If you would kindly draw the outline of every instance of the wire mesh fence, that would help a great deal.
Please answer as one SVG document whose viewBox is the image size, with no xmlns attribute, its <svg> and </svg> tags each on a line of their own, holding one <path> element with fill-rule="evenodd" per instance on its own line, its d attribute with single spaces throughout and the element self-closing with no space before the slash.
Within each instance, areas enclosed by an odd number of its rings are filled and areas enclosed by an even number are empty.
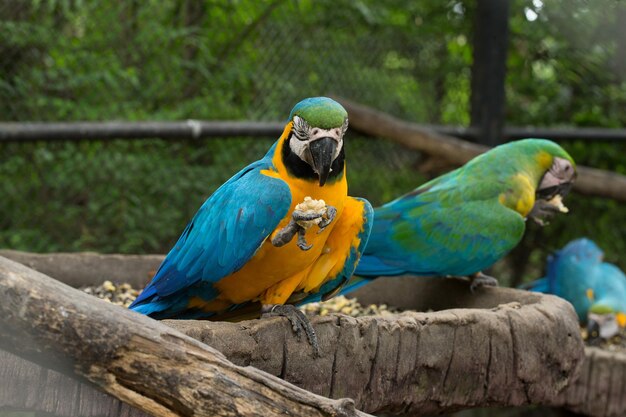
<svg viewBox="0 0 626 417">
<path fill-rule="evenodd" d="M 0 121 L 147 121 L 196 119 L 217 120 L 285 121 L 292 106 L 303 97 L 332 94 L 373 106 L 407 120 L 425 123 L 468 125 L 473 0 L 453 0 L 440 2 L 345 0 L 162 0 L 112 2 L 103 0 L 0 0 Z M 0 247 L 37 251 L 90 250 L 109 252 L 165 252 L 204 199 L 232 174 L 264 154 L 276 137 L 238 138 L 167 142 L 159 140 L 0 144 Z M 626 102 L 626 84 L 618 78 L 595 79 L 595 71 L 623 45 L 606 39 L 604 27 L 616 27 L 612 0 L 593 7 L 582 1 L 556 0 L 544 6 L 539 0 L 513 0 L 511 14 L 512 54 L 509 60 L 509 120 L 520 124 L 535 120 L 544 126 L 582 119 L 581 125 L 619 127 L 624 115 L 614 103 Z M 350 192 L 380 204 L 419 185 L 428 177 L 420 171 L 424 156 L 377 138 L 364 138 L 352 133 L 346 138 Z M 521 257 L 538 266 L 548 250 L 555 249 L 577 233 L 589 233 L 596 225 L 581 221 L 575 232 L 556 222 L 551 242 L 534 251 L 545 232 L 533 231 Z M 624 245 L 623 233 L 610 225 L 621 218 L 612 203 L 595 201 L 582 207 L 609 211 L 601 229 L 616 254 Z M 588 164 L 615 169 L 614 147 L 598 146 L 593 152 L 575 143 L 570 149 Z M 575 21 L 590 38 L 575 37 L 577 49 L 552 28 L 566 26 Z M 613 101 L 584 101 L 584 97 L 610 96 Z M 587 89 L 591 78 L 604 88 Z"/>
<path fill-rule="evenodd" d="M 466 23 L 462 3 L 446 3 L 420 11 L 416 2 L 399 2 L 394 6 L 379 6 L 376 2 L 275 0 L 269 1 L 193 1 L 189 0 L 108 2 L 102 0 L 80 1 L 65 0 L 41 2 L 2 0 L 0 4 L 2 39 L 0 46 L 2 120 L 67 121 L 71 120 L 204 119 L 284 120 L 292 104 L 302 98 L 331 92 L 385 109 L 414 120 L 436 121 L 435 109 L 442 107 L 419 102 L 441 93 L 433 83 L 442 57 L 447 56 L 447 43 L 450 38 L 465 42 Z M 436 25 L 443 19 L 459 27 L 453 32 Z M 468 76 L 465 63 L 458 61 L 459 76 Z M 418 9 L 406 15 L 406 6 Z M 448 20 L 450 13 L 458 18 Z"/>
<path fill-rule="evenodd" d="M 448 40 L 460 37 L 436 26 L 442 19 L 464 28 L 462 3 L 453 3 L 422 9 L 408 1 L 380 7 L 375 2 L 327 1 L 190 1 L 186 0 L 109 2 L 104 0 L 38 2 L 1 0 L 0 39 L 0 121 L 161 120 L 187 119 L 285 121 L 293 104 L 305 97 L 332 93 L 376 106 L 415 121 L 441 122 L 437 100 L 445 100 L 431 80 L 437 72 L 436 65 L 417 65 L 417 59 L 446 54 Z M 164 252 L 203 200 L 237 170 L 262 156 L 275 138 L 218 138 L 197 142 L 121 142 L 4 144 L 0 149 L 2 177 L 22 180 L 3 182 L 0 228 L 0 245 L 31 250 L 88 250 L 134 252 Z M 384 141 L 350 135 L 347 140 L 350 192 L 381 203 L 423 182 L 424 176 L 416 169 L 422 156 Z M 460 78 L 469 75 L 459 60 Z M 421 34 L 420 43 L 411 40 Z M 409 15 L 404 8 L 415 8 Z"/>
</svg>

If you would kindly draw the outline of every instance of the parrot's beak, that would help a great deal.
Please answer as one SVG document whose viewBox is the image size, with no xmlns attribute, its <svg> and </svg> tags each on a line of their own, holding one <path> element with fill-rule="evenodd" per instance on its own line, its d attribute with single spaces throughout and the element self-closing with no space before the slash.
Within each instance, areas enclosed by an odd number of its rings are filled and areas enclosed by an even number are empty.
<svg viewBox="0 0 626 417">
<path fill-rule="evenodd" d="M 337 147 L 337 141 L 330 137 L 323 137 L 310 143 L 309 148 L 313 163 L 313 170 L 318 174 L 320 186 L 324 186 L 331 171 L 331 166 L 334 160 Z"/>
<path fill-rule="evenodd" d="M 620 327 L 615 314 L 602 314 L 588 313 L 587 324 L 588 337 L 592 339 L 596 338 L 609 339 L 619 333 Z"/>
<path fill-rule="evenodd" d="M 568 195 L 573 185 L 573 181 L 568 181 L 566 182 L 560 182 L 555 185 L 544 185 L 542 181 L 542 183 L 537 190 L 537 197 L 545 200 L 549 200 L 557 195 L 564 197 Z"/>
<path fill-rule="evenodd" d="M 570 191 L 577 176 L 575 168 L 568 160 L 556 157 L 552 166 L 544 175 L 541 179 L 536 191 L 537 197 L 544 200 L 549 200 L 558 195 L 565 197 Z"/>
</svg>

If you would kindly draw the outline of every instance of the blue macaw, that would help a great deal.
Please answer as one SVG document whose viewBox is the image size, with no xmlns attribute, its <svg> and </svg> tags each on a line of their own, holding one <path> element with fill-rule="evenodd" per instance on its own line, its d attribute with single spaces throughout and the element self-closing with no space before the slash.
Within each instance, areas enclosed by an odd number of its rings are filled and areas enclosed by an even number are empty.
<svg viewBox="0 0 626 417">
<path fill-rule="evenodd" d="M 351 276 L 366 244 L 372 227 L 373 209 L 365 199 L 348 197 L 345 162 L 344 135 L 348 126 L 347 112 L 340 104 L 329 98 L 319 97 L 302 100 L 294 107 L 282 135 L 262 159 L 249 165 L 236 174 L 209 197 L 197 212 L 163 262 L 152 280 L 129 308 L 158 319 L 172 318 L 189 319 L 240 319 L 263 314 L 288 316 L 297 333 L 303 328 L 313 344 L 314 334 L 305 316 L 292 305 L 335 295 Z"/>
<path fill-rule="evenodd" d="M 342 292 L 347 292 L 376 277 L 409 274 L 421 276 L 466 276 L 472 280 L 472 289 L 480 285 L 497 285 L 497 280 L 480 273 L 505 255 L 519 243 L 524 232 L 526 218 L 531 218 L 541 224 L 546 216 L 556 212 L 567 212 L 561 200 L 568 192 L 576 176 L 574 161 L 559 145 L 545 139 L 527 139 L 501 145 L 475 158 L 462 167 L 430 181 L 405 195 L 376 209 L 373 229 L 367 246 L 355 272 L 356 276 Z"/>
<path fill-rule="evenodd" d="M 531 290 L 556 295 L 565 299 L 572 304 L 581 322 L 589 322 L 591 327 L 598 321 L 608 324 L 607 320 L 601 320 L 600 316 L 609 315 L 614 316 L 617 325 L 615 329 L 626 327 L 626 276 L 619 268 L 612 264 L 603 262 L 604 253 L 594 242 L 586 238 L 580 238 L 569 243 L 563 248 L 548 258 L 546 277 L 531 282 L 523 287 Z"/>
</svg>

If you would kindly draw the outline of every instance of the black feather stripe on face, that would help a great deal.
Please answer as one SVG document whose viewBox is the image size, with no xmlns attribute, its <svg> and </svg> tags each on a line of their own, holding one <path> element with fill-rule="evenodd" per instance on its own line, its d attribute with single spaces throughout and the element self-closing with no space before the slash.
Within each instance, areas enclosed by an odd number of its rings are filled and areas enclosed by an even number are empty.
<svg viewBox="0 0 626 417">
<path fill-rule="evenodd" d="M 292 152 L 289 142 L 292 140 L 299 140 L 291 133 L 288 139 L 282 148 L 282 160 L 289 174 L 297 178 L 315 181 L 318 181 L 318 176 L 307 162 L 303 161 L 299 156 Z M 343 175 L 345 159 L 345 146 L 342 146 L 339 154 L 333 162 L 331 166 L 332 171 L 331 171 L 327 180 L 327 183 L 333 183 Z"/>
</svg>

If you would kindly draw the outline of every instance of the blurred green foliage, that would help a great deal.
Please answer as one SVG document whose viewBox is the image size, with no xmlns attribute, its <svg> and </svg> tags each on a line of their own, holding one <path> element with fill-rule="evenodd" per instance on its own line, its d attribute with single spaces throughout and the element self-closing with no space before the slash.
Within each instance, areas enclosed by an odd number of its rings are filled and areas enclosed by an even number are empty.
<svg viewBox="0 0 626 417">
<path fill-rule="evenodd" d="M 0 0 L 0 121 L 143 120 L 178 120 L 187 118 L 217 120 L 285 120 L 293 104 L 304 97 L 333 93 L 374 107 L 415 122 L 468 125 L 473 1 L 273 0 L 261 1 L 179 0 L 149 1 Z M 262 156 L 274 139 L 229 138 L 198 141 L 170 141 L 154 140 L 1 144 L 0 154 L 0 247 L 46 252 L 88 250 L 131 253 L 166 252 L 203 200 L 237 170 Z M 620 23 L 626 19 L 626 6 L 614 0 L 550 0 L 514 0 L 511 7 L 506 116 L 508 124 L 521 125 L 623 127 L 626 123 L 626 35 Z M 541 229 L 531 224 L 521 247 L 495 269 L 506 279 L 540 275 L 545 255 L 573 238 L 585 235 L 595 240 L 606 250 L 608 259 L 626 268 L 626 226 L 626 207 L 613 201 L 574 195 L 567 201 L 573 213 L 554 220 L 551 226 Z M 428 178 L 417 169 L 425 161 L 421 155 L 380 139 L 351 136 L 347 139 L 350 192 L 379 204 L 411 189 Z M 626 144 L 569 142 L 563 144 L 580 164 L 626 173 Z"/>
</svg>

